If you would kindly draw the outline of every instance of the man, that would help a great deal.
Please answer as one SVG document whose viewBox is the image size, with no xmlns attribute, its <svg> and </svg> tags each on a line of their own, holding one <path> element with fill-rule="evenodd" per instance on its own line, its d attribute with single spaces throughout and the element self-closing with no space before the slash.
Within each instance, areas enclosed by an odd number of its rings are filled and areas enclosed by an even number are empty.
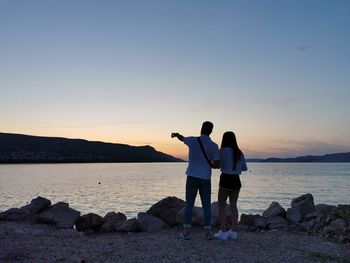
<svg viewBox="0 0 350 263">
<path fill-rule="evenodd" d="M 206 231 L 205 238 L 209 240 L 213 239 L 213 235 L 211 231 L 211 168 L 219 168 L 219 154 L 218 145 L 212 141 L 209 137 L 213 129 L 213 123 L 207 121 L 202 124 L 200 137 L 185 137 L 178 133 L 172 133 L 171 138 L 175 137 L 184 142 L 189 148 L 189 158 L 188 167 L 186 171 L 187 176 L 186 185 L 186 203 L 184 217 L 183 231 L 180 235 L 181 239 L 189 240 L 190 238 L 189 234 L 192 221 L 192 212 L 198 190 L 199 192 L 204 213 L 204 228 Z"/>
</svg>

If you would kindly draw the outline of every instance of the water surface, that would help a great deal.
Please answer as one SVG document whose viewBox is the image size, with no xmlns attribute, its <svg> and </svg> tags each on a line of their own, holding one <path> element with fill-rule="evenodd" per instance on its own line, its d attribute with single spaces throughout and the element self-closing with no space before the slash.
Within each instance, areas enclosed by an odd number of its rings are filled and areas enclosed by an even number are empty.
<svg viewBox="0 0 350 263">
<path fill-rule="evenodd" d="M 15 207 L 23 206 L 32 199 L 40 195 L 49 199 L 54 203 L 60 201 L 68 202 L 70 206 L 84 213 L 91 212 L 103 215 L 111 211 L 122 212 L 131 217 L 149 209 L 151 205 L 168 196 L 176 196 L 184 200 L 185 177 L 186 163 L 100 163 L 98 164 L 43 164 L 21 165 L 0 165 L 0 211 Z M 350 203 L 350 196 L 348 192 L 350 188 L 350 164 L 345 163 L 248 163 L 249 170 L 241 175 L 242 187 L 238 204 L 241 213 L 260 213 L 267 208 L 272 201 L 277 201 L 285 208 L 289 207 L 292 199 L 304 193 L 312 193 L 316 203 L 325 203 L 329 204 Z M 219 170 L 214 170 L 212 178 L 212 201 L 216 201 L 218 188 Z M 199 195 L 196 204 L 200 205 Z"/>
</svg>

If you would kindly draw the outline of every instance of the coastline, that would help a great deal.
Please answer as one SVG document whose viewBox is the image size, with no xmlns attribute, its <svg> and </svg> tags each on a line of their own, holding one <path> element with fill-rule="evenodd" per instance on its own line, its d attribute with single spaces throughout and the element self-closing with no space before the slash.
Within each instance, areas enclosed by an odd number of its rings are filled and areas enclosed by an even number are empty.
<svg viewBox="0 0 350 263">
<path fill-rule="evenodd" d="M 20 222 L 0 222 L 0 262 L 83 262 L 87 263 L 94 262 L 224 262 L 338 262 L 349 262 L 350 254 L 350 244 L 339 244 L 326 241 L 314 236 L 310 236 L 305 233 L 292 233 L 283 229 L 267 232 L 251 232 L 244 230 L 239 231 L 239 239 L 227 241 L 214 240 L 208 241 L 203 238 L 203 234 L 200 228 L 195 228 L 189 241 L 177 239 L 177 234 L 181 231 L 180 227 L 167 228 L 155 233 L 144 232 L 124 234 L 120 233 L 88 234 L 70 229 L 58 229 L 52 226 L 39 224 L 32 224 Z"/>
<path fill-rule="evenodd" d="M 176 262 L 315 262 L 350 262 L 350 205 L 340 205 L 336 206 L 321 204 L 315 206 L 312 194 L 305 194 L 292 200 L 291 207 L 286 210 L 277 202 L 273 202 L 262 214 L 241 214 L 239 223 L 238 240 L 206 240 L 202 229 L 203 217 L 201 208 L 194 207 L 192 221 L 193 226 L 189 240 L 178 239 L 183 217 L 184 201 L 176 197 L 167 197 L 154 204 L 148 211 L 140 213 L 136 218 L 127 218 L 124 214 L 112 212 L 103 217 L 92 213 L 83 215 L 78 211 L 70 208 L 68 203 L 60 202 L 52 205 L 50 200 L 39 196 L 21 208 L 12 208 L 0 214 L 0 262 Z M 217 203 L 212 203 L 213 231 L 217 231 Z"/>
</svg>

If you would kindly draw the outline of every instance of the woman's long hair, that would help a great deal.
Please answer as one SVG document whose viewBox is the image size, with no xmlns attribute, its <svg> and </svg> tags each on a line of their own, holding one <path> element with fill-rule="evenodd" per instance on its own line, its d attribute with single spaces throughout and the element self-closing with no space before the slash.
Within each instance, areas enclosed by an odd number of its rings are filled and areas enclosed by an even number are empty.
<svg viewBox="0 0 350 263">
<path fill-rule="evenodd" d="M 225 147 L 229 147 L 233 149 L 233 154 L 234 152 L 233 159 L 233 169 L 235 169 L 236 165 L 240 158 L 242 153 L 238 146 L 235 134 L 231 131 L 228 131 L 223 134 L 222 142 L 221 144 L 221 148 Z"/>
</svg>

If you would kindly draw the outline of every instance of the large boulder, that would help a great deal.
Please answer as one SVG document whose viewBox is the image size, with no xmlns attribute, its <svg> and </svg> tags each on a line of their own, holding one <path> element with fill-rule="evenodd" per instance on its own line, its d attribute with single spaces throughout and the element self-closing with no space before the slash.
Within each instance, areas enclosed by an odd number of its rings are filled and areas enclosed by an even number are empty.
<svg viewBox="0 0 350 263">
<path fill-rule="evenodd" d="M 179 211 L 185 206 L 185 201 L 182 200 L 176 197 L 168 197 L 161 200 L 152 206 L 147 212 L 147 214 L 152 215 L 160 219 L 165 223 L 170 226 L 174 226 L 177 224 L 176 220 L 176 216 Z"/>
<path fill-rule="evenodd" d="M 141 231 L 146 232 L 156 232 L 160 230 L 166 226 L 166 224 L 161 220 L 160 219 L 146 213 L 142 213 L 144 212 L 138 214 L 138 220 L 140 227 Z"/>
<path fill-rule="evenodd" d="M 264 211 L 262 215 L 267 218 L 270 218 L 278 216 L 285 217 L 286 213 L 286 210 L 277 202 L 272 202 L 268 208 Z"/>
<path fill-rule="evenodd" d="M 51 205 L 51 201 L 43 197 L 39 196 L 36 198 L 31 200 L 31 203 L 25 206 L 21 207 L 22 210 L 27 211 L 30 213 L 39 213 L 50 206 Z"/>
<path fill-rule="evenodd" d="M 220 224 L 219 219 L 218 202 L 213 202 L 211 205 L 211 215 L 212 224 L 215 226 Z M 229 204 L 226 204 L 225 209 L 226 220 L 229 224 L 231 221 L 231 210 Z"/>
<path fill-rule="evenodd" d="M 12 208 L 0 213 L 0 222 L 1 220 L 8 221 L 35 221 L 36 216 L 29 212 L 29 211 L 17 208 Z"/>
<path fill-rule="evenodd" d="M 93 213 L 90 213 L 79 217 L 75 224 L 77 230 L 80 231 L 84 231 L 90 229 L 96 229 L 102 225 L 104 221 L 102 217 L 98 215 Z"/>
<path fill-rule="evenodd" d="M 291 203 L 291 207 L 294 208 L 298 209 L 303 217 L 308 214 L 314 213 L 315 212 L 315 208 L 313 196 L 309 193 L 304 195 L 303 195 L 293 199 Z"/>
<path fill-rule="evenodd" d="M 301 214 L 299 210 L 295 208 L 288 208 L 287 211 L 286 219 L 292 224 L 296 224 L 300 222 L 302 218 Z"/>
<path fill-rule="evenodd" d="M 120 223 L 127 220 L 127 218 L 124 214 L 119 212 L 118 213 L 112 212 L 108 212 L 103 219 L 104 222 L 103 223 L 100 228 L 101 231 L 104 232 L 110 232 L 115 230 L 115 226 Z"/>
<path fill-rule="evenodd" d="M 129 219 L 120 223 L 115 226 L 115 231 L 120 232 L 140 232 L 141 230 L 140 224 L 138 220 L 135 218 L 131 218 L 133 219 Z"/>
<path fill-rule="evenodd" d="M 199 226 L 203 225 L 204 221 L 204 219 L 203 208 L 199 207 L 194 207 L 192 211 L 192 225 Z M 213 226 L 218 225 L 221 223 L 219 221 L 218 202 L 213 202 L 211 205 L 211 222 Z M 185 207 L 183 207 L 176 215 L 176 220 L 177 224 L 183 224 Z M 229 224 L 231 221 L 231 211 L 230 207 L 227 203 L 225 207 L 226 220 Z"/>
<path fill-rule="evenodd" d="M 38 222 L 43 223 L 56 225 L 59 228 L 73 228 L 80 215 L 80 212 L 74 209 L 70 208 L 68 203 L 60 202 L 56 204 L 51 206 L 47 209 L 40 213 L 38 218 Z"/>
<path fill-rule="evenodd" d="M 203 226 L 204 221 L 203 218 L 203 209 L 199 207 L 194 207 L 192 211 L 192 220 L 191 224 L 195 226 Z M 185 208 L 184 206 L 176 215 L 176 223 L 181 225 L 182 224 L 184 223 L 184 216 Z"/>
</svg>

